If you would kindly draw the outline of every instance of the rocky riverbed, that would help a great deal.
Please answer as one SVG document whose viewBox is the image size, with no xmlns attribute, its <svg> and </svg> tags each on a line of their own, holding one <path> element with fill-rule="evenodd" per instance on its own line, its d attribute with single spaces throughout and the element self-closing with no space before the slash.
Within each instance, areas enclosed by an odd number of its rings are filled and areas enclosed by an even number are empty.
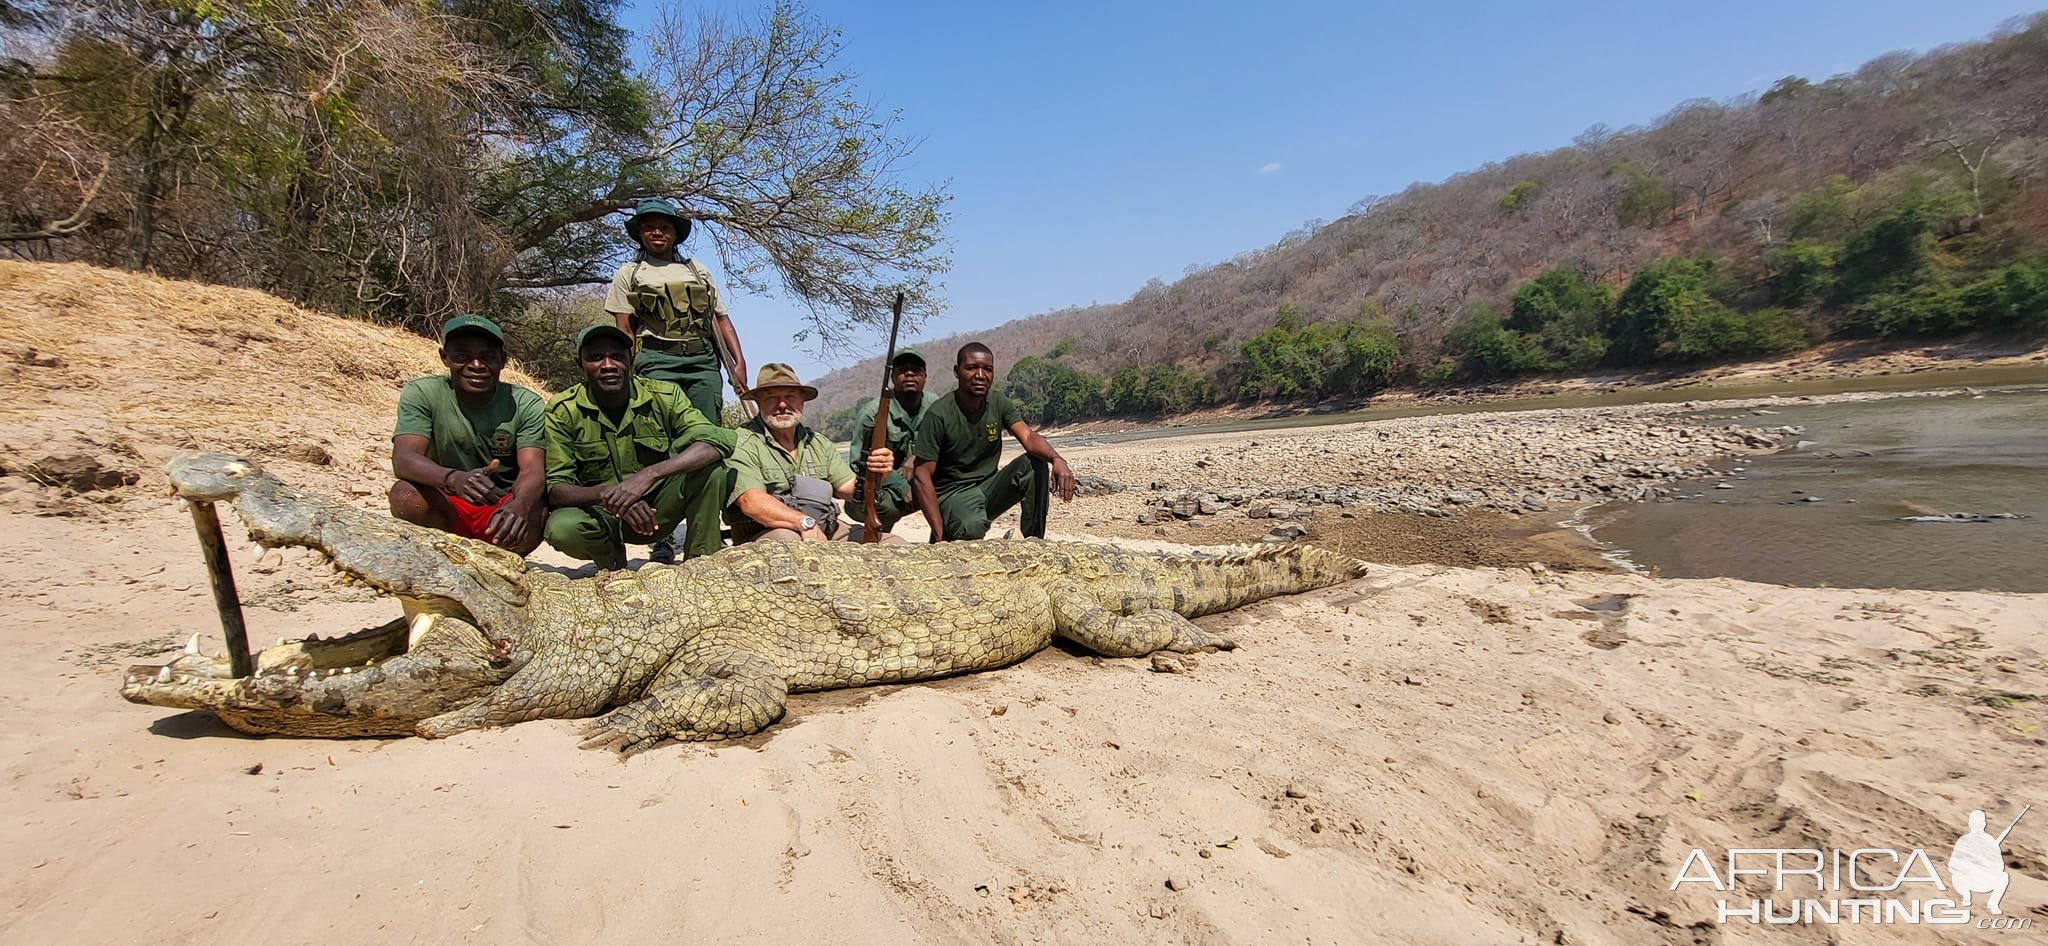
<svg viewBox="0 0 2048 946">
<path fill-rule="evenodd" d="M 1778 450 L 1802 433 L 1796 426 L 1768 426 L 1772 399 L 1753 401 L 1453 414 L 1246 433 L 1208 434 L 1119 444 L 1079 445 L 1063 450 L 1078 473 L 1095 480 L 1082 515 L 1097 523 L 1123 519 L 1140 525 L 1236 518 L 1274 520 L 1276 540 L 1289 538 L 1320 511 L 1388 513 L 1444 517 L 1485 509 L 1515 517 L 1617 500 L 1647 501 L 1671 497 L 1685 487 L 1681 482 L 1722 474 L 1736 457 Z M 1729 410 L 1745 424 L 1685 415 L 1705 410 Z"/>
</svg>

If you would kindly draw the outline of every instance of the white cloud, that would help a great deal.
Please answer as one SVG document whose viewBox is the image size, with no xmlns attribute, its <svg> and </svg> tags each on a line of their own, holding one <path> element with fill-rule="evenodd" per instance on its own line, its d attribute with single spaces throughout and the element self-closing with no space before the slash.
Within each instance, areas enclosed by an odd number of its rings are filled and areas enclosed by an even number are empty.
<svg viewBox="0 0 2048 946">
<path fill-rule="evenodd" d="M 1265 175 L 1277 172 L 1282 168 L 1282 164 L 1275 162 L 1270 162 L 1260 167 L 1257 173 L 1260 175 Z"/>
</svg>

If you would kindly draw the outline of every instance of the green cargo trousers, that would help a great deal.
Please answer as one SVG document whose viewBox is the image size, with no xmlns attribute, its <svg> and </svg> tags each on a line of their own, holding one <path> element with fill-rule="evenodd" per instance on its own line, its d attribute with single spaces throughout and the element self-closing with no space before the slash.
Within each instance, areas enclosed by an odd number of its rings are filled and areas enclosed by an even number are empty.
<svg viewBox="0 0 2048 946">
<path fill-rule="evenodd" d="M 720 513 L 729 487 L 729 470 L 722 462 L 664 479 L 646 499 L 656 512 L 658 530 L 650 536 L 631 532 L 622 521 L 599 505 L 584 507 L 558 507 L 549 513 L 543 537 L 550 546 L 576 559 L 592 561 L 605 570 L 623 568 L 622 544 L 648 544 L 671 533 L 681 521 L 689 522 L 684 554 L 687 559 L 716 552 L 722 545 Z"/>
<path fill-rule="evenodd" d="M 1050 482 L 1048 464 L 1026 454 L 1011 461 L 990 477 L 975 483 L 960 485 L 938 496 L 946 541 L 984 539 L 991 521 L 1013 506 L 1022 503 L 1020 530 L 1026 537 L 1043 538 L 1046 529 Z"/>
</svg>

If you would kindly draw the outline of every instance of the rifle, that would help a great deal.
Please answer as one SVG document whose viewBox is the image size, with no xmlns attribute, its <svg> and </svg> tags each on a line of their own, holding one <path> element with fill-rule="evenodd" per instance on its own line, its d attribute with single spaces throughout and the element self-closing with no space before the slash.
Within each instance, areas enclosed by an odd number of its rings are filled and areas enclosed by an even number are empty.
<svg viewBox="0 0 2048 946">
<path fill-rule="evenodd" d="M 887 351 L 883 363 L 883 383 L 875 420 L 869 439 L 867 452 L 863 459 L 878 449 L 886 449 L 889 411 L 892 398 L 893 362 L 905 296 L 900 290 L 896 295 L 892 308 L 892 321 Z M 880 541 L 881 531 L 876 503 L 883 476 L 863 470 L 864 484 L 864 515 L 862 543 L 875 543 Z"/>
</svg>

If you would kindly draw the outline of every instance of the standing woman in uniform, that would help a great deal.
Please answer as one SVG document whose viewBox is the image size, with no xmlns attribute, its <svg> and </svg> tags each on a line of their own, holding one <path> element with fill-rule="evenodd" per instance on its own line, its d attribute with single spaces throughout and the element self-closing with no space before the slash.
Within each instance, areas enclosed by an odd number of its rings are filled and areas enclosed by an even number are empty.
<svg viewBox="0 0 2048 946">
<path fill-rule="evenodd" d="M 707 269 L 678 251 L 692 227 L 672 202 L 662 199 L 641 200 L 623 227 L 640 248 L 614 275 L 604 307 L 619 329 L 635 339 L 639 349 L 633 363 L 634 375 L 680 385 L 692 406 L 714 425 L 722 422 L 721 362 L 729 373 L 729 384 L 736 395 L 744 395 L 747 368 L 739 338 Z M 686 557 L 708 554 L 720 547 L 719 522 L 714 516 L 708 523 L 688 522 Z M 649 559 L 665 563 L 675 560 L 673 540 L 665 535 L 652 546 Z"/>
</svg>

